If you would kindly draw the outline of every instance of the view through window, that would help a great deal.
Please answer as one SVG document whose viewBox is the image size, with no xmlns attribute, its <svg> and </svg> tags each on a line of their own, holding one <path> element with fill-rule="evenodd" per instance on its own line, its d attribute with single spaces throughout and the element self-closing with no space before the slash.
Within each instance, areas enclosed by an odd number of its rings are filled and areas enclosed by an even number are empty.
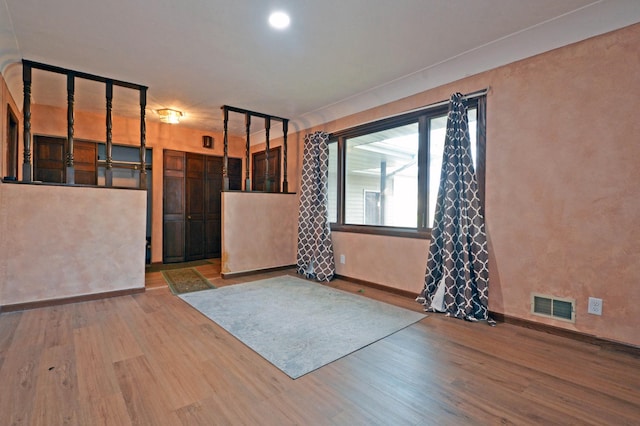
<svg viewBox="0 0 640 426">
<path fill-rule="evenodd" d="M 447 118 L 447 110 L 441 108 L 435 111 L 430 111 L 382 123 L 374 123 L 336 135 L 329 146 L 329 184 L 328 198 L 330 222 L 339 225 L 358 225 L 410 229 L 427 229 L 432 228 L 441 173 Z M 476 166 L 477 144 L 477 108 L 474 104 L 468 110 L 468 116 L 472 156 Z"/>
</svg>

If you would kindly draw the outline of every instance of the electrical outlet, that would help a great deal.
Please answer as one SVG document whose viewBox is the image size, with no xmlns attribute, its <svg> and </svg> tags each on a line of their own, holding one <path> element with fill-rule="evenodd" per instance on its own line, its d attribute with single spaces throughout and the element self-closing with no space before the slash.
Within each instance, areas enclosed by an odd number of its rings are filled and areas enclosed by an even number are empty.
<svg viewBox="0 0 640 426">
<path fill-rule="evenodd" d="M 588 302 L 588 313 L 596 315 L 602 315 L 602 307 L 603 303 L 602 299 L 599 298 L 589 297 Z"/>
<path fill-rule="evenodd" d="M 346 262 L 346 258 L 344 254 L 341 254 L 340 257 L 340 262 L 341 264 L 345 264 Z"/>
</svg>

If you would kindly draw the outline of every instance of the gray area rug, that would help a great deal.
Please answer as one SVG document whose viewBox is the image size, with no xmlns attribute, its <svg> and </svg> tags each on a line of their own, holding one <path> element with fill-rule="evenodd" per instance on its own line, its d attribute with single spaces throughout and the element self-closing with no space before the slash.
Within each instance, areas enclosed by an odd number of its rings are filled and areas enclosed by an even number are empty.
<svg viewBox="0 0 640 426">
<path fill-rule="evenodd" d="M 292 378 L 295 379 L 402 329 L 422 319 L 425 315 L 364 297 L 303 280 L 292 276 L 285 276 L 180 295 L 178 296 L 222 327 Z"/>
</svg>

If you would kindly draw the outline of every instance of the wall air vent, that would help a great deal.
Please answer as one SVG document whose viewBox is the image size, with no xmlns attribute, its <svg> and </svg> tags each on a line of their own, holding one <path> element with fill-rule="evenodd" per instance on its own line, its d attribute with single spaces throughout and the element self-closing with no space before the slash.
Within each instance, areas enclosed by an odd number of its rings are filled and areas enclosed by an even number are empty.
<svg viewBox="0 0 640 426">
<path fill-rule="evenodd" d="M 533 314 L 550 318 L 571 322 L 575 322 L 575 299 L 557 298 L 557 297 L 532 293 L 532 297 L 531 310 Z"/>
</svg>

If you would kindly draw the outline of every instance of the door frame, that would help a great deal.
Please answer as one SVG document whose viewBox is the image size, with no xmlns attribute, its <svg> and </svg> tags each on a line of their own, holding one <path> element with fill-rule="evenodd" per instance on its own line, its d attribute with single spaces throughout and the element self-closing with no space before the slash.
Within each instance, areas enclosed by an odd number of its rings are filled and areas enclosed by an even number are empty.
<svg viewBox="0 0 640 426">
<path fill-rule="evenodd" d="M 5 165 L 6 169 L 4 175 L 7 177 L 18 179 L 19 159 L 18 155 L 19 147 L 19 121 L 10 104 L 7 104 L 7 145 L 6 156 L 7 154 Z"/>
</svg>

